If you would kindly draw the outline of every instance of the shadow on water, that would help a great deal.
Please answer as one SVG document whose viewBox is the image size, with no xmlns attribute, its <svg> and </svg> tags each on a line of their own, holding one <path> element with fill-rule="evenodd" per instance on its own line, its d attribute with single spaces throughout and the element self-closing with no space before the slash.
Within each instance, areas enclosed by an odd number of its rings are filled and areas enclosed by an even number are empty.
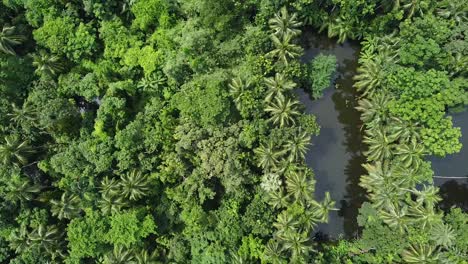
<svg viewBox="0 0 468 264">
<path fill-rule="evenodd" d="M 365 191 L 358 185 L 359 178 L 364 172 L 361 164 L 365 162 L 365 158 L 361 152 L 364 146 L 362 142 L 361 129 L 362 123 L 359 118 L 359 112 L 355 110 L 358 95 L 353 87 L 353 78 L 358 64 L 359 46 L 355 43 L 336 44 L 336 40 L 331 40 L 324 36 L 319 36 L 311 31 L 303 33 L 303 45 L 305 49 L 305 53 L 302 59 L 304 63 L 310 62 L 318 53 L 333 54 L 337 57 L 338 65 L 338 70 L 335 82 L 336 89 L 331 87 L 324 91 L 324 95 L 321 99 L 312 101 L 308 93 L 303 90 L 297 90 L 298 97 L 305 106 L 307 112 L 315 115 L 321 128 L 320 135 L 312 139 L 312 146 L 306 156 L 306 163 L 315 170 L 316 178 L 316 198 L 319 200 L 323 199 L 325 192 L 329 191 L 332 198 L 337 202 L 336 206 L 340 210 L 331 212 L 329 223 L 320 225 L 317 229 L 320 235 L 336 238 L 342 235 L 348 238 L 355 236 L 358 230 L 356 219 L 359 207 L 365 199 Z"/>
<path fill-rule="evenodd" d="M 444 157 L 430 157 L 429 160 L 431 161 L 435 174 L 439 176 L 458 177 L 468 177 L 468 111 L 450 114 L 455 127 L 460 127 L 462 134 L 461 142 L 463 146 L 460 152 L 455 154 Z M 438 205 L 444 210 L 448 210 L 450 207 L 455 206 L 462 208 L 464 211 L 468 211 L 468 179 L 450 179 L 434 178 L 434 184 L 440 187 L 440 194 L 444 200 Z"/>
<path fill-rule="evenodd" d="M 320 135 L 312 139 L 312 145 L 306 156 L 307 165 L 314 169 L 316 181 L 316 199 L 321 200 L 328 190 L 339 209 L 330 213 L 329 223 L 318 225 L 316 239 L 333 239 L 342 236 L 349 238 L 355 237 L 358 233 L 357 217 L 360 206 L 366 199 L 365 190 L 359 186 L 360 176 L 366 173 L 361 165 L 367 161 L 361 151 L 367 148 L 362 142 L 362 125 L 359 112 L 355 110 L 359 95 L 353 87 L 353 77 L 358 66 L 359 47 L 358 43 L 346 42 L 341 45 L 323 35 L 318 35 L 312 30 L 306 30 L 302 35 L 302 41 L 305 52 L 302 58 L 302 63 L 308 63 L 319 53 L 336 55 L 338 64 L 338 70 L 334 85 L 323 92 L 324 96 L 317 100 L 312 100 L 307 92 L 302 89 L 295 90 L 298 98 L 305 106 L 306 112 L 315 115 L 321 128 Z M 460 113 L 452 114 L 454 126 L 460 127 L 464 136 L 461 140 L 464 146 L 460 153 L 443 158 L 429 157 L 436 175 L 457 177 L 468 176 L 468 123 L 468 111 Z M 434 184 L 440 187 L 440 193 L 443 199 L 439 206 L 445 210 L 453 206 L 458 206 L 468 211 L 468 179 L 446 179 L 434 178 Z M 306 91 L 309 87 L 304 87 Z"/>
</svg>

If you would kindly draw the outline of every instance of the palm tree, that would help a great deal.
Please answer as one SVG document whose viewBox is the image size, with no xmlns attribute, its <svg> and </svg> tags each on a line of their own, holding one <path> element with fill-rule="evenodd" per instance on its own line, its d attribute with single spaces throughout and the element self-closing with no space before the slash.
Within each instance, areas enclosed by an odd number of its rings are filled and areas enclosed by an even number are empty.
<svg viewBox="0 0 468 264">
<path fill-rule="evenodd" d="M 301 54 L 302 50 L 300 46 L 291 43 L 291 40 L 292 36 L 290 35 L 285 35 L 281 38 L 278 37 L 272 34 L 271 38 L 275 47 L 275 49 L 269 52 L 267 55 L 270 56 L 277 58 L 279 62 L 283 65 L 287 66 L 289 63 L 289 59 L 293 59 L 299 57 Z"/>
<path fill-rule="evenodd" d="M 337 43 L 344 43 L 348 38 L 352 38 L 356 37 L 353 34 L 353 29 L 351 25 L 347 19 L 343 17 L 339 17 L 334 20 L 329 20 L 329 22 L 323 24 L 325 25 L 319 30 L 321 31 L 326 27 L 328 27 L 328 36 L 329 38 L 338 37 Z"/>
<path fill-rule="evenodd" d="M 36 184 L 31 184 L 27 178 L 17 175 L 13 175 L 11 179 L 7 183 L 6 189 L 8 191 L 5 196 L 6 199 L 12 202 L 19 202 L 23 203 L 28 201 L 32 201 L 35 195 L 41 191 L 41 187 Z"/>
<path fill-rule="evenodd" d="M 394 206 L 396 205 L 391 205 L 379 211 L 379 215 L 381 218 L 389 227 L 397 229 L 401 232 L 405 232 L 403 231 L 407 229 L 407 223 L 409 223 L 408 212 L 408 207 L 405 205 L 400 207 Z"/>
<path fill-rule="evenodd" d="M 232 79 L 231 83 L 228 84 L 230 90 L 229 91 L 238 110 L 242 110 L 244 105 L 243 104 L 242 98 L 247 90 L 248 90 L 250 86 L 250 82 L 246 81 L 245 81 L 239 77 Z"/>
<path fill-rule="evenodd" d="M 438 5 L 437 14 L 445 18 L 452 18 L 459 24 L 468 21 L 467 14 L 467 7 L 466 2 L 462 1 L 445 0 L 445 1 L 438 2 Z"/>
<path fill-rule="evenodd" d="M 391 117 L 389 121 L 387 127 L 389 127 L 389 131 L 397 136 L 401 142 L 408 144 L 409 144 L 410 141 L 414 140 L 419 141 L 421 140 L 419 123 L 415 122 L 411 122 L 405 121 L 395 117 Z"/>
<path fill-rule="evenodd" d="M 35 114 L 29 104 L 26 104 L 21 108 L 12 103 L 12 112 L 8 114 L 6 114 L 10 117 L 10 121 L 14 123 L 17 127 L 22 125 L 23 124 L 33 122 L 35 121 Z"/>
<path fill-rule="evenodd" d="M 273 208 L 274 209 L 278 209 L 287 207 L 289 203 L 288 200 L 288 196 L 284 194 L 284 192 L 283 188 L 281 188 L 275 191 L 268 192 L 268 201 L 267 201 Z"/>
<path fill-rule="evenodd" d="M 426 206 L 430 207 L 434 207 L 437 203 L 441 201 L 443 199 L 438 195 L 439 189 L 439 188 L 432 185 L 424 185 L 423 189 L 421 190 L 413 189 L 412 192 L 417 196 L 417 200 L 416 201 L 421 205 L 425 204 Z"/>
<path fill-rule="evenodd" d="M 309 240 L 306 233 L 299 233 L 295 231 L 291 231 L 293 232 L 288 232 L 285 237 L 283 243 L 283 250 L 287 250 L 291 251 L 293 260 L 297 260 L 301 259 L 308 253 L 310 246 L 305 245 Z"/>
<path fill-rule="evenodd" d="M 0 33 L 0 51 L 5 52 L 3 53 L 14 55 L 16 54 L 13 48 L 13 46 L 21 44 L 25 39 L 25 37 L 21 35 L 17 34 L 15 34 L 15 27 L 13 26 L 9 27 L 7 26 L 3 26 L 3 28 L 1 32 Z"/>
<path fill-rule="evenodd" d="M 282 253 L 283 249 L 278 241 L 273 239 L 270 239 L 264 249 L 264 254 L 269 263 L 278 264 L 283 263 L 282 259 L 283 255 Z"/>
<path fill-rule="evenodd" d="M 47 252 L 52 255 L 60 254 L 60 249 L 63 242 L 61 238 L 62 236 L 59 231 L 57 227 L 53 225 L 49 226 L 40 225 L 39 227 L 34 230 L 29 234 L 29 238 L 31 242 L 31 244 L 45 250 Z"/>
<path fill-rule="evenodd" d="M 284 146 L 284 150 L 288 152 L 289 152 L 288 159 L 291 162 L 295 161 L 304 160 L 306 152 L 307 152 L 311 137 L 307 132 L 303 132 L 299 131 L 297 133 L 293 135 L 292 139 L 287 140 L 285 145 Z"/>
<path fill-rule="evenodd" d="M 425 153 L 425 149 L 423 145 L 419 143 L 413 138 L 409 144 L 400 144 L 396 146 L 395 151 L 396 156 L 397 154 L 397 159 L 400 163 L 402 166 L 416 168 L 414 169 L 418 169 L 422 161 L 421 157 Z"/>
<path fill-rule="evenodd" d="M 276 168 L 279 162 L 279 158 L 283 155 L 283 152 L 275 149 L 274 144 L 272 140 L 269 140 L 266 144 L 262 143 L 259 147 L 254 150 L 254 152 L 256 155 L 258 163 L 258 166 L 262 168 L 266 171 L 269 171 Z"/>
<path fill-rule="evenodd" d="M 311 201 L 312 206 L 314 211 L 315 211 L 317 216 L 319 217 L 320 221 L 325 223 L 328 222 L 329 215 L 329 211 L 332 211 L 339 210 L 334 207 L 336 202 L 332 200 L 329 192 L 327 192 L 326 191 L 324 200 L 320 203 L 314 200 Z"/>
<path fill-rule="evenodd" d="M 312 200 L 313 198 L 312 196 L 314 192 L 314 185 L 307 178 L 306 172 L 298 171 L 294 171 L 289 173 L 286 177 L 286 188 L 288 195 L 292 196 L 296 201 L 304 205 L 308 201 Z"/>
<path fill-rule="evenodd" d="M 59 201 L 55 200 L 51 200 L 50 202 L 52 206 L 51 209 L 52 215 L 57 216 L 58 219 L 71 219 L 75 217 L 79 216 L 81 210 L 80 205 L 80 200 L 78 196 L 74 194 L 63 193 L 60 200 Z"/>
<path fill-rule="evenodd" d="M 278 230 L 275 232 L 275 236 L 281 239 L 285 239 L 284 238 L 287 234 L 295 231 L 297 227 L 298 223 L 296 219 L 290 214 L 286 211 L 283 211 L 279 214 L 278 214 L 276 222 L 273 223 L 273 226 Z"/>
<path fill-rule="evenodd" d="M 113 251 L 109 253 L 104 256 L 104 261 L 102 261 L 106 264 L 125 264 L 134 263 L 134 255 L 133 255 L 131 250 L 127 250 L 122 246 L 114 246 L 114 247 Z"/>
<path fill-rule="evenodd" d="M 414 222 L 418 223 L 421 228 L 431 227 L 442 222 L 442 214 L 435 211 L 434 207 L 433 207 L 417 205 L 415 206 L 411 206 L 410 209 L 410 214 L 415 218 Z"/>
<path fill-rule="evenodd" d="M 352 79 L 356 81 L 353 86 L 359 91 L 364 93 L 362 95 L 368 95 L 372 96 L 377 90 L 381 85 L 384 79 L 385 75 L 383 70 L 382 61 L 378 60 L 376 56 L 376 58 L 364 60 L 363 59 L 362 64 L 357 70 L 357 74 Z"/>
<path fill-rule="evenodd" d="M 280 95 L 284 95 L 284 92 L 287 91 L 294 89 L 296 87 L 296 83 L 290 80 L 286 79 L 286 77 L 281 73 L 276 73 L 274 78 L 272 77 L 264 78 L 264 82 L 268 89 L 267 94 L 265 98 L 265 101 L 269 102 L 274 98 L 275 98 Z"/>
<path fill-rule="evenodd" d="M 148 252 L 149 251 L 142 249 L 135 257 L 135 264 L 159 264 L 163 262 L 158 261 L 158 253 L 155 249 L 150 255 Z"/>
<path fill-rule="evenodd" d="M 272 124 L 278 124 L 280 128 L 286 126 L 292 123 L 294 125 L 295 121 L 294 117 L 299 116 L 300 112 L 297 109 L 298 101 L 294 100 L 288 99 L 281 95 L 277 96 L 275 102 L 270 103 L 265 109 L 265 111 L 270 113 L 272 117 L 268 120 L 274 123 Z"/>
<path fill-rule="evenodd" d="M 121 186 L 122 195 L 127 198 L 134 201 L 139 199 L 145 196 L 150 192 L 149 181 L 147 174 L 142 174 L 141 171 L 133 170 L 129 174 L 121 175 L 120 188 Z"/>
<path fill-rule="evenodd" d="M 125 204 L 124 202 L 123 202 L 121 197 L 114 196 L 110 194 L 106 194 L 104 192 L 98 202 L 98 206 L 103 214 L 104 215 L 111 215 L 120 211 L 123 206 L 124 208 Z"/>
<path fill-rule="evenodd" d="M 419 244 L 415 245 L 410 245 L 409 249 L 404 250 L 402 254 L 403 260 L 407 263 L 419 263 L 417 264 L 426 263 L 436 263 L 439 259 L 439 254 L 436 250 L 432 245 L 424 244 Z"/>
<path fill-rule="evenodd" d="M 19 231 L 14 230 L 16 231 L 11 232 L 9 237 L 8 238 L 10 248 L 12 249 L 18 254 L 28 249 L 31 245 L 26 228 L 23 226 L 19 228 Z"/>
<path fill-rule="evenodd" d="M 146 76 L 137 83 L 137 87 L 145 91 L 159 91 L 162 86 L 166 81 L 166 79 L 163 75 L 162 73 L 153 73 Z"/>
<path fill-rule="evenodd" d="M 17 166 L 26 165 L 28 162 L 27 156 L 32 153 L 33 153 L 32 149 L 28 146 L 27 141 L 20 141 L 19 135 L 13 134 L 15 135 L 9 135 L 4 137 L 4 144 L 0 145 L 0 159 L 3 165 L 7 165 L 12 164 Z"/>
<path fill-rule="evenodd" d="M 33 64 L 36 68 L 35 73 L 41 76 L 46 76 L 50 77 L 54 76 L 59 72 L 63 70 L 63 66 L 60 62 L 60 58 L 59 56 L 47 54 L 46 52 L 41 50 L 38 54 L 34 54 L 33 57 Z"/>
<path fill-rule="evenodd" d="M 119 187 L 119 183 L 114 179 L 116 178 L 110 178 L 106 176 L 101 181 L 100 193 L 103 195 L 117 195 L 119 192 L 120 188 Z"/>
<path fill-rule="evenodd" d="M 423 11 L 429 8 L 429 5 L 427 1 L 425 0 L 402 0 L 403 4 L 401 5 L 403 9 L 407 12 L 407 18 L 410 18 L 417 13 L 419 13 L 420 17 L 424 15 Z"/>
<path fill-rule="evenodd" d="M 446 248 L 448 248 L 454 244 L 456 238 L 456 234 L 455 232 L 450 225 L 441 223 L 436 225 L 431 229 L 431 234 L 430 238 L 436 243 L 436 245 L 442 246 Z"/>
<path fill-rule="evenodd" d="M 366 98 L 358 101 L 358 106 L 354 108 L 361 112 L 361 120 L 366 123 L 368 127 L 377 127 L 381 125 L 386 122 L 390 114 L 387 106 L 391 99 L 388 93 L 379 92 L 373 96 L 368 99 Z"/>
<path fill-rule="evenodd" d="M 280 12 L 275 14 L 269 21 L 270 28 L 275 32 L 273 34 L 279 37 L 284 37 L 282 36 L 289 35 L 294 36 L 299 35 L 301 31 L 298 28 L 303 24 L 297 20 L 297 15 L 295 14 L 290 15 L 286 7 L 285 6 L 281 8 Z"/>
<path fill-rule="evenodd" d="M 368 160 L 373 161 L 380 161 L 391 158 L 393 156 L 394 152 L 395 143 L 398 138 L 395 133 L 389 133 L 388 129 L 381 127 L 379 128 L 365 131 L 368 133 L 367 134 L 362 141 L 368 145 L 368 150 L 364 152 Z"/>
</svg>

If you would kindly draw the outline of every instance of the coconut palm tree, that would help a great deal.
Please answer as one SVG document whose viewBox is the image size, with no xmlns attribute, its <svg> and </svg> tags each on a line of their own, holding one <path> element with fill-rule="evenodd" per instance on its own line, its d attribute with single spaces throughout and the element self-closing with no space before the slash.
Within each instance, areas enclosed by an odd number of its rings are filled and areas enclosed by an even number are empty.
<svg viewBox="0 0 468 264">
<path fill-rule="evenodd" d="M 278 263 L 283 263 L 283 253 L 282 255 L 283 249 L 278 241 L 274 239 L 270 239 L 264 249 L 264 254 L 266 258 L 269 262 L 267 263 L 280 264 Z"/>
<path fill-rule="evenodd" d="M 308 238 L 306 233 L 300 233 L 295 231 L 291 231 L 286 234 L 283 243 L 283 250 L 287 250 L 291 252 L 291 256 L 293 260 L 298 260 L 303 259 L 304 256 L 308 253 L 310 246 L 306 245 L 309 239 Z"/>
<path fill-rule="evenodd" d="M 137 83 L 137 87 L 145 91 L 159 91 L 162 87 L 166 81 L 166 79 L 163 75 L 162 73 L 152 73 L 146 76 Z"/>
<path fill-rule="evenodd" d="M 320 220 L 320 221 L 325 223 L 328 222 L 329 216 L 329 211 L 332 211 L 339 210 L 334 207 L 336 202 L 332 200 L 329 192 L 326 192 L 325 195 L 324 200 L 320 203 L 314 200 L 310 201 L 313 209 L 316 213 Z"/>
<path fill-rule="evenodd" d="M 280 12 L 275 14 L 274 17 L 269 20 L 269 24 L 270 28 L 274 31 L 274 35 L 281 38 L 286 35 L 296 36 L 301 32 L 299 28 L 302 24 L 301 22 L 297 20 L 297 16 L 294 12 L 291 16 L 288 12 L 287 8 L 285 6 L 281 8 Z"/>
<path fill-rule="evenodd" d="M 435 247 L 431 245 L 425 244 L 417 244 L 415 245 L 410 245 L 410 247 L 409 248 L 404 250 L 402 254 L 403 260 L 407 263 L 419 263 L 417 264 L 426 263 L 436 263 L 439 259 L 439 254 Z"/>
<path fill-rule="evenodd" d="M 21 35 L 15 33 L 15 29 L 17 29 L 13 26 L 9 27 L 4 25 L 1 32 L 0 33 L 0 50 L 4 53 L 14 55 L 16 54 L 13 48 L 13 46 L 21 44 L 25 39 L 25 37 Z"/>
<path fill-rule="evenodd" d="M 374 96 L 367 98 L 362 99 L 358 101 L 358 106 L 354 108 L 361 112 L 361 116 L 360 118 L 363 122 L 367 124 L 368 127 L 372 128 L 380 126 L 386 122 L 390 116 L 388 108 L 388 104 L 392 99 L 388 93 L 383 92 L 379 92 L 374 94 Z"/>
<path fill-rule="evenodd" d="M 290 35 L 284 35 L 284 36 L 280 38 L 272 34 L 271 38 L 273 43 L 275 47 L 275 49 L 269 52 L 267 55 L 278 59 L 279 62 L 283 65 L 287 66 L 289 63 L 289 59 L 294 59 L 300 56 L 302 51 L 301 47 L 292 43 L 291 42 L 292 36 Z"/>
<path fill-rule="evenodd" d="M 78 196 L 74 194 L 69 194 L 65 192 L 66 193 L 63 193 L 60 200 L 51 200 L 50 202 L 52 206 L 51 209 L 52 215 L 57 216 L 58 219 L 71 219 L 75 217 L 79 216 L 81 210 L 80 205 L 80 200 Z"/>
<path fill-rule="evenodd" d="M 266 171 L 274 170 L 277 166 L 279 162 L 280 157 L 283 155 L 283 151 L 279 151 L 276 149 L 272 140 L 267 141 L 269 142 L 263 143 L 253 151 L 256 155 L 258 163 L 258 166 L 262 168 Z"/>
<path fill-rule="evenodd" d="M 44 250 L 51 255 L 55 256 L 61 252 L 60 247 L 61 249 L 63 241 L 62 239 L 62 235 L 59 230 L 55 225 L 46 226 L 42 225 L 32 231 L 29 235 L 29 239 L 32 246 L 36 246 Z"/>
<path fill-rule="evenodd" d="M 296 87 L 296 83 L 292 81 L 287 79 L 282 73 L 277 73 L 276 72 L 275 77 L 269 77 L 264 79 L 264 82 L 268 89 L 267 94 L 265 98 L 265 101 L 269 102 L 273 99 L 280 95 L 284 95 L 284 92 L 294 89 Z"/>
<path fill-rule="evenodd" d="M 35 195 L 41 191 L 41 187 L 39 185 L 30 183 L 29 179 L 22 177 L 18 175 L 13 175 L 11 179 L 7 182 L 5 198 L 10 201 L 15 203 L 18 202 L 24 203 L 25 202 L 32 201 Z"/>
<path fill-rule="evenodd" d="M 26 165 L 28 162 L 27 156 L 33 152 L 32 148 L 29 147 L 27 141 L 20 141 L 19 135 L 13 134 L 15 135 L 9 135 L 4 137 L 4 144 L 0 145 L 0 160 L 3 165 L 9 165 L 11 164 L 17 166 Z"/>
<path fill-rule="evenodd" d="M 12 249 L 18 254 L 28 249 L 31 245 L 31 241 L 29 240 L 28 233 L 25 226 L 19 228 L 19 230 L 16 230 L 10 233 L 10 235 L 8 238 L 10 248 Z"/>
<path fill-rule="evenodd" d="M 245 81 L 239 77 L 237 77 L 233 79 L 232 78 L 231 83 L 228 84 L 230 94 L 238 110 L 242 110 L 244 106 L 243 103 L 242 99 L 245 93 L 249 88 L 250 86 L 250 82 L 246 81 Z"/>
<path fill-rule="evenodd" d="M 436 225 L 431 229 L 431 234 L 430 238 L 439 246 L 444 246 L 442 247 L 448 248 L 453 245 L 456 239 L 456 233 L 452 228 L 450 225 L 441 223 Z"/>
<path fill-rule="evenodd" d="M 126 249 L 122 246 L 114 246 L 114 248 L 112 252 L 110 252 L 104 256 L 104 259 L 103 263 L 106 264 L 127 264 L 134 263 L 135 258 L 131 250 Z"/>
<path fill-rule="evenodd" d="M 33 64 L 36 68 L 35 72 L 37 75 L 50 77 L 54 76 L 58 73 L 63 70 L 63 66 L 60 62 L 60 57 L 55 55 L 51 55 L 42 50 L 38 54 L 34 54 L 33 57 Z"/>
<path fill-rule="evenodd" d="M 103 193 L 97 203 L 103 215 L 111 215 L 120 211 L 123 206 L 124 208 L 125 204 L 124 202 L 123 202 L 121 197 L 114 196 L 110 194 L 105 194 Z"/>
<path fill-rule="evenodd" d="M 120 188 L 119 183 L 115 178 L 110 178 L 106 176 L 101 180 L 100 193 L 103 195 L 118 195 L 119 193 Z"/>
<path fill-rule="evenodd" d="M 276 222 L 273 223 L 273 225 L 277 230 L 274 235 L 282 240 L 283 240 L 288 233 L 295 232 L 297 228 L 298 224 L 297 220 L 290 214 L 286 211 L 283 211 L 279 214 L 278 214 Z"/>
<path fill-rule="evenodd" d="M 376 58 L 371 59 L 363 60 L 361 64 L 357 70 L 357 74 L 352 79 L 356 81 L 353 86 L 359 91 L 364 93 L 362 95 L 369 95 L 372 97 L 376 91 L 380 88 L 385 76 L 383 68 L 383 62 Z"/>
<path fill-rule="evenodd" d="M 267 202 L 274 208 L 272 209 L 278 209 L 287 207 L 289 203 L 287 194 L 286 196 L 283 189 L 284 188 L 281 188 L 275 191 L 268 192 L 267 196 L 268 198 Z"/>
<path fill-rule="evenodd" d="M 413 222 L 417 223 L 421 228 L 431 227 L 442 222 L 442 213 L 436 212 L 434 208 L 434 207 L 433 207 L 417 205 L 415 206 L 411 206 L 410 209 L 410 215 L 414 218 Z"/>
<path fill-rule="evenodd" d="M 290 99 L 286 99 L 282 94 L 277 96 L 275 102 L 271 102 L 265 109 L 265 111 L 270 113 L 271 117 L 269 120 L 274 124 L 280 127 L 288 126 L 290 123 L 295 124 L 295 117 L 300 115 L 300 113 L 297 109 L 298 101 Z"/>
<path fill-rule="evenodd" d="M 286 179 L 286 188 L 288 195 L 292 196 L 296 202 L 298 202 L 304 205 L 308 201 L 312 200 L 313 198 L 312 196 L 314 192 L 314 185 L 308 179 L 306 174 L 302 171 L 294 171 L 287 174 Z"/>
<path fill-rule="evenodd" d="M 442 198 L 438 195 L 439 189 L 439 188 L 432 185 L 424 185 L 423 189 L 421 190 L 413 189 L 412 192 L 416 195 L 417 199 L 416 201 L 421 205 L 425 204 L 428 207 L 434 207 L 438 202 L 442 201 Z"/>
<path fill-rule="evenodd" d="M 148 251 L 143 249 L 137 254 L 136 254 L 134 263 L 137 264 L 159 264 L 163 262 L 158 261 L 158 253 L 155 249 L 150 255 L 148 252 Z"/>
<path fill-rule="evenodd" d="M 381 218 L 389 227 L 397 229 L 401 232 L 405 232 L 403 231 L 407 229 L 407 224 L 409 223 L 408 206 L 404 205 L 405 206 L 396 206 L 392 204 L 392 205 L 388 206 L 384 208 L 379 211 L 379 215 Z"/>
<path fill-rule="evenodd" d="M 132 172 L 122 175 L 121 174 L 121 179 L 119 184 L 122 192 L 122 195 L 127 198 L 134 201 L 139 199 L 147 195 L 150 191 L 150 185 L 147 174 L 142 174 L 141 171 L 135 170 L 130 171 Z"/>
<path fill-rule="evenodd" d="M 403 10 L 405 10 L 407 18 L 411 18 L 413 16 L 417 14 L 421 16 L 423 16 L 425 11 L 430 7 L 429 2 L 425 0 L 401 0 L 401 6 Z"/>
<path fill-rule="evenodd" d="M 405 121 L 395 117 L 391 117 L 389 120 L 387 127 L 388 127 L 392 134 L 394 134 L 398 137 L 399 141 L 408 144 L 413 140 L 419 141 L 421 140 L 419 123 L 417 122 L 411 122 Z"/>
<path fill-rule="evenodd" d="M 437 14 L 442 17 L 447 18 L 452 18 L 459 24 L 468 21 L 467 13 L 468 9 L 468 4 L 464 1 L 459 1 L 446 0 L 438 2 L 438 5 Z"/>
<path fill-rule="evenodd" d="M 307 152 L 311 137 L 307 132 L 298 131 L 291 139 L 287 140 L 284 146 L 284 150 L 289 153 L 288 156 L 288 160 L 291 162 L 295 161 L 304 160 L 306 152 Z"/>
<path fill-rule="evenodd" d="M 373 161 L 381 161 L 385 159 L 389 159 L 393 156 L 394 152 L 395 144 L 398 138 L 396 134 L 389 132 L 387 128 L 382 127 L 365 131 L 367 134 L 362 141 L 368 145 L 368 150 L 364 151 L 364 153 L 367 157 L 368 160 Z"/>
<path fill-rule="evenodd" d="M 422 159 L 421 158 L 425 152 L 425 149 L 423 145 L 419 143 L 413 138 L 409 144 L 400 144 L 395 147 L 395 154 L 397 157 L 398 162 L 400 162 L 400 165 L 407 167 L 412 167 L 416 169 L 418 169 L 421 163 L 422 163 Z"/>
<path fill-rule="evenodd" d="M 325 22 L 323 27 L 319 30 L 321 31 L 326 27 L 328 27 L 328 36 L 329 38 L 338 37 L 337 43 L 343 43 L 349 38 L 354 38 L 353 29 L 351 24 L 346 18 L 342 17 L 339 17 L 333 20 L 331 18 L 326 24 Z"/>
<path fill-rule="evenodd" d="M 12 109 L 11 113 L 7 114 L 10 118 L 11 122 L 18 127 L 22 125 L 23 124 L 28 123 L 35 122 L 36 118 L 35 113 L 32 108 L 29 104 L 26 104 L 21 107 L 16 106 L 16 104 L 12 103 Z"/>
</svg>

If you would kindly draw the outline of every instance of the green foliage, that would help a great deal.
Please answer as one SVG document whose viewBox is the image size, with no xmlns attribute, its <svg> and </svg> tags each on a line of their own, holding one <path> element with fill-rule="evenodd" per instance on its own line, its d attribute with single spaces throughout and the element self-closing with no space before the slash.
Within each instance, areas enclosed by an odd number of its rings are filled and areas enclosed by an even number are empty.
<svg viewBox="0 0 468 264">
<path fill-rule="evenodd" d="M 336 71 L 337 65 L 336 57 L 333 55 L 328 55 L 318 54 L 314 59 L 308 66 L 308 77 L 311 81 L 311 93 L 313 98 L 317 99 L 323 96 L 323 90 L 329 87 L 332 83 L 333 77 Z"/>
<path fill-rule="evenodd" d="M 110 217 L 109 222 L 110 227 L 109 231 L 105 235 L 105 241 L 113 244 L 119 246 L 124 246 L 128 247 L 146 237 L 150 234 L 155 233 L 156 224 L 155 224 L 153 219 L 149 214 L 144 217 L 139 217 L 136 211 L 132 211 L 130 212 L 125 212 L 114 214 Z"/>
</svg>

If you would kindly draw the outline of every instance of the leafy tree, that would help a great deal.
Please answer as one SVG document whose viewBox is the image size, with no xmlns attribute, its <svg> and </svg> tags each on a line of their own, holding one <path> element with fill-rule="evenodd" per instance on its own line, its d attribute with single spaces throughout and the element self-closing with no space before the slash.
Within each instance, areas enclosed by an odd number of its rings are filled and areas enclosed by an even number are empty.
<svg viewBox="0 0 468 264">
<path fill-rule="evenodd" d="M 309 67 L 309 77 L 312 81 L 311 89 L 313 98 L 317 99 L 323 96 L 323 91 L 331 85 L 333 77 L 336 71 L 337 63 L 336 57 L 333 55 L 327 55 L 319 54 L 313 60 Z"/>
</svg>

